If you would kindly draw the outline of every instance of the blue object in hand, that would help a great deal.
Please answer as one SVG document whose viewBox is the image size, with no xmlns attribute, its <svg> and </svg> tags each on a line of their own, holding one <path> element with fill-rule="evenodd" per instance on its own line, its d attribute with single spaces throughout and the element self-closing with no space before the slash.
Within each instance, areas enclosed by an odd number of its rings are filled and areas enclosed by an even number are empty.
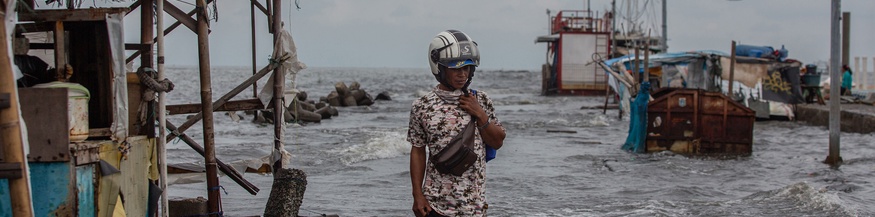
<svg viewBox="0 0 875 217">
<path fill-rule="evenodd" d="M 485 145 L 486 155 L 485 157 L 486 161 L 487 162 L 488 162 L 496 157 L 497 152 L 495 149 L 488 145 Z"/>
</svg>

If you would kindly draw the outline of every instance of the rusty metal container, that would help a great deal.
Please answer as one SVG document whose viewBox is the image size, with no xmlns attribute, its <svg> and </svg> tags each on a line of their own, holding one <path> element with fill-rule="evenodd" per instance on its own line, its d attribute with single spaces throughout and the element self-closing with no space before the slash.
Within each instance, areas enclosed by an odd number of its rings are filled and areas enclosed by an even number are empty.
<svg viewBox="0 0 875 217">
<path fill-rule="evenodd" d="M 721 93 L 709 92 L 699 89 L 687 89 L 665 88 L 656 92 L 651 96 L 655 99 L 648 104 L 648 121 L 646 143 L 646 152 L 657 152 L 667 150 L 682 154 L 691 155 L 748 155 L 752 154 L 753 127 L 755 120 L 755 112 L 741 104 L 734 101 Z"/>
</svg>

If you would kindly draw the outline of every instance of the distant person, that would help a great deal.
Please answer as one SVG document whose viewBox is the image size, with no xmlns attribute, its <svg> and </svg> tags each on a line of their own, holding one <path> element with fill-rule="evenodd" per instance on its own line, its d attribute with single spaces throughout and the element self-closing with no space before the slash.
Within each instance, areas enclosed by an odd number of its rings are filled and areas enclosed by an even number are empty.
<svg viewBox="0 0 875 217">
<path fill-rule="evenodd" d="M 852 84 L 853 80 L 853 73 L 850 68 L 846 65 L 843 65 L 842 68 L 844 72 L 842 78 L 841 90 L 840 94 L 843 95 L 850 95 L 851 93 Z"/>
<path fill-rule="evenodd" d="M 411 110 L 407 140 L 412 144 L 410 159 L 410 174 L 412 183 L 413 211 L 416 216 L 485 216 L 488 208 L 485 193 L 485 143 L 495 149 L 501 148 L 506 135 L 505 130 L 495 115 L 492 101 L 485 92 L 479 91 L 472 93 L 467 89 L 472 80 L 474 72 L 479 63 L 480 58 L 477 44 L 466 34 L 457 30 L 447 30 L 434 37 L 430 44 L 428 57 L 431 71 L 439 83 L 430 92 L 413 102 Z M 429 153 L 428 160 L 432 161 L 432 157 L 446 147 L 452 138 L 458 134 L 473 120 L 476 127 L 473 152 L 477 155 L 476 161 L 460 176 L 442 173 L 437 170 L 432 162 L 426 161 L 426 147 Z"/>
</svg>

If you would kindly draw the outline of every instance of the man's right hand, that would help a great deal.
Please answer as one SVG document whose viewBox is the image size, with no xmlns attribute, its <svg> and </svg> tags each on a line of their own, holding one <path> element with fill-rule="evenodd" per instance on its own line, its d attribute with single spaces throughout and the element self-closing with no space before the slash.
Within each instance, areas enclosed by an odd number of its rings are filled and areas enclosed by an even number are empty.
<svg viewBox="0 0 875 217">
<path fill-rule="evenodd" d="M 424 196 L 421 194 L 414 196 L 414 201 L 412 209 L 416 217 L 423 217 L 427 215 L 431 210 L 431 208 Z"/>
</svg>

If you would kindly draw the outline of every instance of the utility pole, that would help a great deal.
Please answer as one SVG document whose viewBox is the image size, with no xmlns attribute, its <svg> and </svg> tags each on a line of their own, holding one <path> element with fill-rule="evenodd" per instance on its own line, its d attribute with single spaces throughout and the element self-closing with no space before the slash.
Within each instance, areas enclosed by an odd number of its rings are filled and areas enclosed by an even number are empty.
<svg viewBox="0 0 875 217">
<path fill-rule="evenodd" d="M 841 18 L 840 9 L 841 0 L 832 0 L 830 21 L 831 31 L 830 64 L 829 68 L 830 80 L 832 81 L 831 86 L 829 105 L 829 154 L 824 162 L 833 166 L 837 166 L 841 164 L 842 160 L 840 156 L 840 114 L 841 110 L 840 103 L 840 95 L 839 86 L 841 78 L 839 69 L 840 64 L 840 25 L 839 23 Z"/>
</svg>

